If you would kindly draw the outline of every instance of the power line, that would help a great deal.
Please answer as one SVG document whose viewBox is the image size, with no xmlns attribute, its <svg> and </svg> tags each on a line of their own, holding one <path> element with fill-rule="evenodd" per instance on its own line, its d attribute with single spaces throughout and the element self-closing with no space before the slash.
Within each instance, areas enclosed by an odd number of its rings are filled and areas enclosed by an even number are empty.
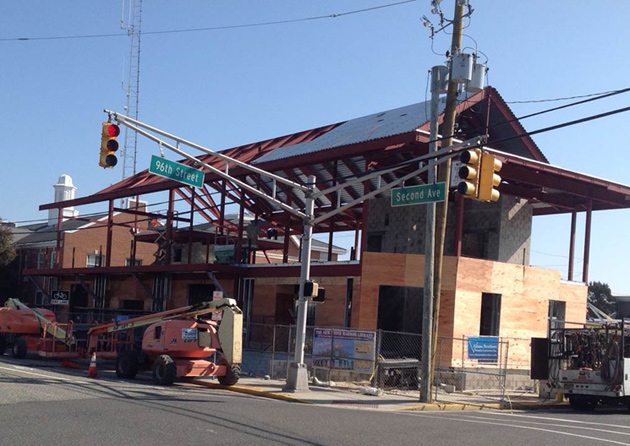
<svg viewBox="0 0 630 446">
<path fill-rule="evenodd" d="M 172 30 L 142 31 L 143 36 L 150 35 L 173 34 L 214 31 L 279 25 L 343 17 L 401 5 L 414 2 L 418 0 L 406 0 L 367 8 L 331 14 L 293 19 L 230 25 L 198 28 L 192 28 Z M 104 34 L 74 35 L 39 37 L 26 37 L 0 38 L 0 41 L 20 41 L 53 40 L 85 39 L 98 38 L 127 37 L 128 33 L 108 33 Z"/>
<path fill-rule="evenodd" d="M 604 95 L 615 92 L 617 90 L 612 90 L 604 92 L 579 95 L 567 97 L 553 98 L 534 100 L 507 101 L 505 102 L 508 104 L 520 104 L 535 103 L 552 102 L 568 100 L 586 98 L 595 96 Z"/>
</svg>

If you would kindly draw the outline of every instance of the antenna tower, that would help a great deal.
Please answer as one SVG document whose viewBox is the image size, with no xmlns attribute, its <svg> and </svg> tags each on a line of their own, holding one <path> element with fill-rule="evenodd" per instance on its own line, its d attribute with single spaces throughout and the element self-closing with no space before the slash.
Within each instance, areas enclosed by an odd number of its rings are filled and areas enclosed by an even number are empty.
<svg viewBox="0 0 630 446">
<path fill-rule="evenodd" d="M 121 29 L 126 30 L 130 40 L 130 52 L 126 88 L 122 86 L 126 93 L 126 103 L 125 110 L 128 116 L 138 119 L 140 71 L 142 10 L 142 0 L 122 0 L 121 19 Z M 125 130 L 124 143 L 121 156 L 123 162 L 122 175 L 122 180 L 135 174 L 136 170 L 137 140 L 137 132 L 130 131 L 126 126 Z M 125 13 L 127 13 L 127 19 L 125 22 Z M 127 2 L 127 12 L 125 7 Z"/>
</svg>

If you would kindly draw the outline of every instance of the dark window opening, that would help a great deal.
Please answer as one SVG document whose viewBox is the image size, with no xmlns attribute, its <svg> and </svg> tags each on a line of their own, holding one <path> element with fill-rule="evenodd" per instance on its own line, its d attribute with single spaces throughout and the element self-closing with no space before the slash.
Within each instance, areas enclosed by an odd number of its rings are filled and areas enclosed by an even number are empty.
<svg viewBox="0 0 630 446">
<path fill-rule="evenodd" d="M 482 293 L 481 315 L 480 328 L 480 336 L 499 336 L 501 301 L 501 294 Z"/>
<path fill-rule="evenodd" d="M 348 278 L 347 281 L 345 304 L 344 327 L 350 327 L 351 325 L 352 302 L 353 294 L 354 278 Z"/>
<path fill-rule="evenodd" d="M 560 329 L 564 328 L 564 323 L 566 315 L 566 302 L 561 301 L 549 300 L 549 311 L 550 329 Z"/>
<path fill-rule="evenodd" d="M 203 302 L 207 302 L 212 301 L 213 297 L 213 293 L 216 289 L 215 285 L 211 284 L 188 284 L 188 290 L 187 305 L 194 305 L 199 304 Z"/>
<path fill-rule="evenodd" d="M 144 310 L 144 301 L 142 300 L 123 300 L 122 299 L 120 308 L 125 310 L 129 310 L 140 311 Z"/>
<path fill-rule="evenodd" d="M 157 326 L 156 328 L 155 326 L 155 334 L 154 338 L 157 340 L 159 340 L 161 338 L 162 332 L 162 328 L 161 326 Z"/>
<path fill-rule="evenodd" d="M 182 260 L 182 248 L 174 248 L 173 253 L 173 262 L 181 262 Z"/>
<path fill-rule="evenodd" d="M 368 235 L 367 242 L 367 251 L 372 252 L 382 252 L 382 242 L 383 236 L 380 234 L 371 234 L 373 235 Z"/>
<path fill-rule="evenodd" d="M 384 330 L 422 334 L 422 318 L 423 288 L 413 287 L 387 286 L 380 286 L 379 293 L 377 328 Z"/>
</svg>

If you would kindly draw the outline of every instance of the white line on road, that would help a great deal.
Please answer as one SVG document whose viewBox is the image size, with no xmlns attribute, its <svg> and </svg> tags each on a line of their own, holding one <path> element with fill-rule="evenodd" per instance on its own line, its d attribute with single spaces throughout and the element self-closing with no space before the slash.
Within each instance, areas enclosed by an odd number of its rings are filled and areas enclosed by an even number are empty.
<svg viewBox="0 0 630 446">
<path fill-rule="evenodd" d="M 494 425 L 498 426 L 511 427 L 519 429 L 538 431 L 580 438 L 588 440 L 598 441 L 626 446 L 630 446 L 630 443 L 626 443 L 617 441 L 588 436 L 560 431 L 520 425 L 485 421 L 479 420 L 473 420 L 461 419 L 457 419 L 463 422 Z M 416 413 L 412 414 L 403 413 L 403 415 L 413 416 L 443 420 L 446 418 L 443 416 L 434 416 Z"/>
<path fill-rule="evenodd" d="M 0 369 L 16 372 L 24 373 L 39 376 L 46 377 L 52 379 L 63 381 L 70 381 L 74 383 L 81 384 L 86 384 L 89 382 L 77 381 L 75 379 L 63 378 L 51 375 L 33 372 L 25 369 L 24 367 L 16 366 L 12 367 L 12 368 L 0 366 Z"/>
<path fill-rule="evenodd" d="M 623 429 L 629 429 L 630 431 L 630 426 L 626 425 L 606 424 L 598 422 L 590 422 L 573 419 L 556 418 L 549 416 L 544 417 L 540 416 L 519 414 L 512 414 L 497 412 L 492 412 L 493 414 L 502 416 L 507 417 L 521 417 L 535 419 L 551 420 L 564 422 L 568 423 L 585 424 L 589 424 L 598 426 L 613 427 Z"/>
<path fill-rule="evenodd" d="M 611 430 L 601 429 L 590 427 L 570 425 L 565 424 L 547 423 L 536 421 L 514 420 L 514 422 L 547 426 L 560 427 L 575 429 L 587 430 L 601 432 L 618 435 L 626 436 L 630 436 L 630 432 L 622 432 Z M 449 418 L 458 419 L 465 418 L 478 420 L 482 417 L 471 415 L 461 415 L 457 416 L 452 416 Z M 490 420 L 501 421 L 497 418 L 495 419 L 491 418 L 490 419 L 487 415 L 482 418 L 485 420 Z M 554 418 L 549 418 L 547 420 L 560 421 Z M 621 428 L 627 428 L 624 426 L 614 426 Z M 506 414 L 495 414 L 498 415 L 508 415 Z"/>
</svg>

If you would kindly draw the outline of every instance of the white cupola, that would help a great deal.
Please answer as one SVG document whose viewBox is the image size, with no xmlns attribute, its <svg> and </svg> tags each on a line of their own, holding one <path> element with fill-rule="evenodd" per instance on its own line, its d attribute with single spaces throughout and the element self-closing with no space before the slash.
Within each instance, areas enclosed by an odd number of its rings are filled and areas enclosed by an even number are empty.
<svg viewBox="0 0 630 446">
<path fill-rule="evenodd" d="M 53 185 L 55 191 L 54 196 L 54 202 L 59 202 L 75 199 L 75 192 L 76 188 L 73 184 L 72 178 L 66 174 L 61 174 L 57 183 Z M 58 221 L 58 209 L 49 209 L 48 224 L 50 226 L 56 225 Z M 62 218 L 75 217 L 80 213 L 72 207 L 63 208 Z"/>
</svg>

